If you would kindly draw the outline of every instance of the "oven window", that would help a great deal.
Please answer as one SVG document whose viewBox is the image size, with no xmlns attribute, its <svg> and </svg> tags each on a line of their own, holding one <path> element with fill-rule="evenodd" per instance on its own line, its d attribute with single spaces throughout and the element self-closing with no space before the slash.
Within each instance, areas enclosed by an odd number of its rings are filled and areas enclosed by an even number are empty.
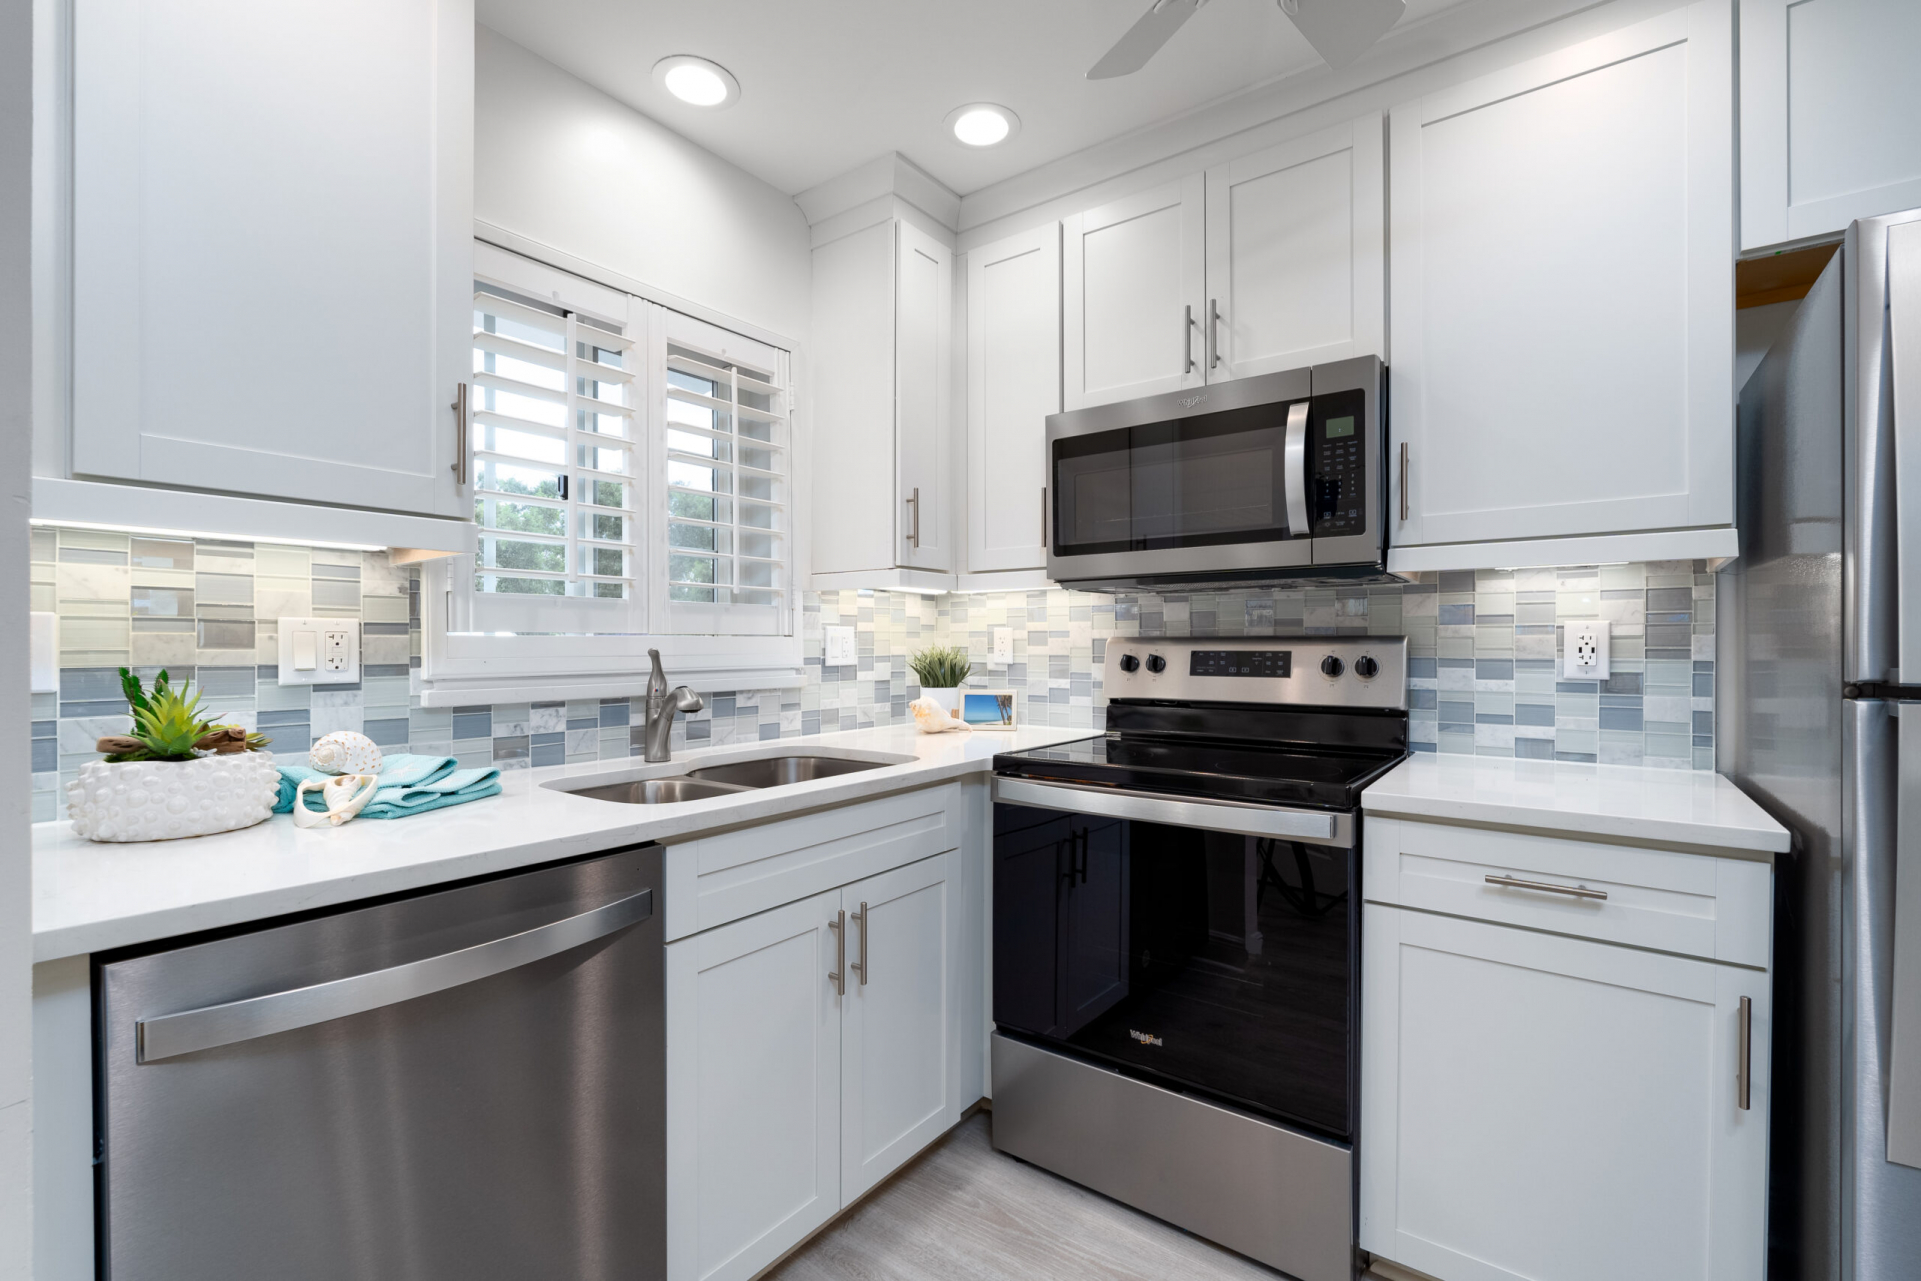
<svg viewBox="0 0 1921 1281">
<path fill-rule="evenodd" d="M 1056 547 L 1064 555 L 1269 541 L 1287 538 L 1283 468 L 1286 404 L 1270 404 L 1069 438 L 1055 442 L 1052 463 Z"/>
</svg>

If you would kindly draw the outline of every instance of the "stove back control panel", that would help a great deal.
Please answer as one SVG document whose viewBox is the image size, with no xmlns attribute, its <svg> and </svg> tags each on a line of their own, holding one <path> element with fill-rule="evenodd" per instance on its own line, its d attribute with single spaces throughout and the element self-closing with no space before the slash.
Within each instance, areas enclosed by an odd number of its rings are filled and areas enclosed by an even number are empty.
<svg viewBox="0 0 1921 1281">
<path fill-rule="evenodd" d="M 1182 701 L 1256 703 L 1396 710 L 1407 709 L 1407 643 L 1404 637 L 1306 637 L 1156 638 L 1116 637 L 1106 641 L 1104 687 L 1107 697 Z"/>
</svg>

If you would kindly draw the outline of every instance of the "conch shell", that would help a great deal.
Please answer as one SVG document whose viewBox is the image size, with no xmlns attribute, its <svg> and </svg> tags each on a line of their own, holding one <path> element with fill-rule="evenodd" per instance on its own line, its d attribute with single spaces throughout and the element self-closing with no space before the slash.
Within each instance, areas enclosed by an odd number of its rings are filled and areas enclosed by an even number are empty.
<svg viewBox="0 0 1921 1281">
<path fill-rule="evenodd" d="M 324 736 L 314 743 L 309 753 L 308 766 L 317 771 L 335 774 L 378 774 L 383 758 L 382 750 L 363 734 L 352 731 L 335 731 Z"/>
<path fill-rule="evenodd" d="M 292 813 L 296 827 L 311 828 L 327 823 L 338 827 L 356 816 L 380 788 L 378 776 L 373 774 L 347 774 L 323 779 L 305 779 L 297 788 Z M 316 788 L 320 790 L 327 809 L 325 816 L 307 808 L 304 802 L 304 793 Z"/>
<path fill-rule="evenodd" d="M 930 734 L 949 732 L 971 732 L 971 726 L 956 718 L 945 708 L 932 698 L 923 697 L 912 702 L 907 706 L 913 715 L 920 732 Z"/>
</svg>

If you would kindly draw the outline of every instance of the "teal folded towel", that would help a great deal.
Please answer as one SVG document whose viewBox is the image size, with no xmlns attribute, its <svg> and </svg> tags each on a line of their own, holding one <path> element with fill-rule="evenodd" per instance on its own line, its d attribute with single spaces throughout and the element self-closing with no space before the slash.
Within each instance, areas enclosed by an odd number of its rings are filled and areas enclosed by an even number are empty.
<svg viewBox="0 0 1921 1281">
<path fill-rule="evenodd" d="M 501 790 L 498 769 L 459 769 L 454 757 L 401 754 L 385 757 L 378 775 L 380 782 L 376 793 L 359 814 L 359 818 L 392 819 L 497 795 Z M 299 783 L 311 779 L 324 779 L 332 776 L 303 766 L 281 765 L 276 813 L 291 813 Z M 327 812 L 320 792 L 312 789 L 305 794 L 305 807 L 317 813 Z"/>
</svg>

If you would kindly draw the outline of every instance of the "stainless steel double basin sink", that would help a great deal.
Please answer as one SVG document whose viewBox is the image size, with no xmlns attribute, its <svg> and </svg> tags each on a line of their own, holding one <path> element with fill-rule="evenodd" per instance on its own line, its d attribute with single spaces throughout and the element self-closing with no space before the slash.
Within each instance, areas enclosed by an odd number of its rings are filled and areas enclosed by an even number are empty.
<svg viewBox="0 0 1921 1281">
<path fill-rule="evenodd" d="M 698 767 L 681 774 L 578 787 L 556 782 L 547 786 L 586 798 L 629 804 L 666 804 L 702 800 L 876 769 L 908 761 L 909 757 L 879 760 L 796 753 L 734 761 Z"/>
</svg>

